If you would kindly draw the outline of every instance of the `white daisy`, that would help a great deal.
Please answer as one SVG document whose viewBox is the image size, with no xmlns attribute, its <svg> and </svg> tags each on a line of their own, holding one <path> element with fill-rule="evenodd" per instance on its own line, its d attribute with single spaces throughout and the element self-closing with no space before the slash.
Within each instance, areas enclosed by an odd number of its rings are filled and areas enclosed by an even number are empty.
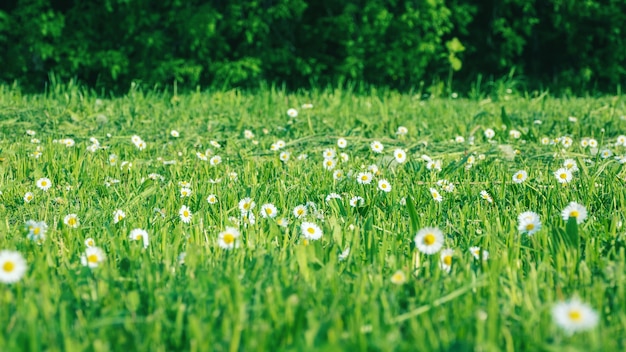
<svg viewBox="0 0 626 352">
<path fill-rule="evenodd" d="M 117 210 L 113 212 L 113 220 L 115 224 L 116 224 L 123 220 L 126 216 L 126 215 L 124 211 L 120 209 Z"/>
<path fill-rule="evenodd" d="M 341 170 L 335 170 L 333 173 L 333 179 L 337 181 L 339 181 L 343 179 L 344 175 L 343 171 Z"/>
<path fill-rule="evenodd" d="M 407 277 L 403 270 L 397 270 L 391 277 L 390 279 L 391 283 L 395 284 L 396 285 L 401 285 L 407 282 Z"/>
<path fill-rule="evenodd" d="M 322 237 L 323 233 L 321 229 L 315 224 L 310 222 L 303 222 L 301 225 L 301 229 L 302 235 L 305 239 L 310 240 L 318 240 Z"/>
<path fill-rule="evenodd" d="M 106 258 L 104 251 L 98 247 L 87 247 L 84 253 L 81 257 L 81 262 L 83 266 L 87 266 L 91 268 L 94 268 L 100 265 Z"/>
<path fill-rule="evenodd" d="M 239 247 L 239 242 L 240 232 L 236 228 L 230 227 L 226 227 L 225 230 L 218 235 L 218 244 L 221 248 L 226 249 L 231 249 Z"/>
<path fill-rule="evenodd" d="M 336 152 L 334 148 L 328 148 L 323 151 L 323 155 L 324 159 L 334 159 L 336 156 Z"/>
<path fill-rule="evenodd" d="M 360 196 L 355 196 L 351 198 L 349 202 L 350 206 L 355 207 L 363 206 L 364 202 L 364 199 Z"/>
<path fill-rule="evenodd" d="M 404 163 L 406 160 L 406 153 L 403 149 L 399 149 L 399 148 L 394 151 L 394 157 L 397 163 Z"/>
<path fill-rule="evenodd" d="M 41 243 L 46 237 L 47 225 L 44 221 L 39 222 L 32 220 L 28 220 L 25 224 L 27 231 L 28 231 L 27 238 L 37 243 Z"/>
<path fill-rule="evenodd" d="M 561 214 L 564 221 L 568 221 L 570 217 L 576 218 L 577 224 L 582 224 L 586 220 L 587 216 L 587 212 L 586 208 L 582 205 L 575 202 L 570 202 L 563 210 Z"/>
<path fill-rule="evenodd" d="M 66 225 L 71 228 L 75 228 L 79 227 L 80 223 L 77 214 L 69 214 L 65 216 L 63 221 L 65 225 Z"/>
<path fill-rule="evenodd" d="M 149 245 L 149 237 L 148 232 L 144 230 L 139 228 L 136 228 L 131 231 L 129 235 L 129 239 L 133 241 L 142 241 L 143 243 L 144 248 L 147 248 Z"/>
<path fill-rule="evenodd" d="M 304 205 L 298 205 L 294 208 L 293 213 L 296 218 L 302 218 L 306 216 L 307 214 L 307 207 Z"/>
<path fill-rule="evenodd" d="M 95 247 L 95 242 L 93 238 L 89 238 L 85 239 L 85 243 L 84 241 L 86 247 Z"/>
<path fill-rule="evenodd" d="M 34 196 L 32 192 L 26 192 L 23 198 L 24 202 L 26 203 L 30 203 L 34 198 Z"/>
<path fill-rule="evenodd" d="M 210 204 L 216 204 L 218 202 L 217 198 L 215 194 L 210 194 L 207 198 L 207 202 Z"/>
<path fill-rule="evenodd" d="M 337 141 L 337 146 L 342 149 L 347 147 L 347 140 L 343 138 L 339 138 Z"/>
<path fill-rule="evenodd" d="M 569 169 L 563 168 L 561 168 L 554 172 L 554 175 L 559 183 L 564 184 L 570 183 L 573 177 L 572 173 Z"/>
<path fill-rule="evenodd" d="M 399 126 L 396 132 L 396 135 L 403 136 L 407 134 L 409 129 L 403 126 Z"/>
<path fill-rule="evenodd" d="M 336 165 L 336 161 L 333 159 L 324 159 L 323 161 L 323 165 L 324 169 L 328 170 L 332 170 L 334 169 Z"/>
<path fill-rule="evenodd" d="M 563 167 L 568 170 L 572 172 L 572 173 L 578 171 L 579 169 L 575 160 L 573 159 L 565 159 L 563 163 Z"/>
<path fill-rule="evenodd" d="M 438 252 L 442 247 L 444 243 L 444 236 L 442 231 L 437 228 L 430 227 L 426 227 L 419 230 L 414 238 L 415 244 L 418 250 L 423 253 L 430 255 Z"/>
<path fill-rule="evenodd" d="M 485 129 L 484 132 L 485 137 L 489 139 L 493 138 L 495 135 L 495 131 L 493 129 L 487 128 L 489 129 Z"/>
<path fill-rule="evenodd" d="M 444 271 L 449 272 L 450 272 L 452 264 L 452 259 L 454 254 L 454 250 L 449 248 L 441 251 L 440 258 L 440 266 Z"/>
<path fill-rule="evenodd" d="M 44 191 L 48 191 L 52 185 L 50 179 L 46 178 L 39 178 L 41 179 L 37 180 L 36 185 L 38 188 Z"/>
<path fill-rule="evenodd" d="M 180 218 L 182 222 L 187 223 L 191 222 L 192 214 L 190 210 L 186 205 L 182 205 L 179 211 Z"/>
<path fill-rule="evenodd" d="M 359 184 L 370 184 L 372 181 L 373 177 L 371 173 L 367 172 L 362 172 L 358 174 L 357 175 L 356 179 Z"/>
<path fill-rule="evenodd" d="M 8 284 L 16 283 L 23 277 L 27 270 L 27 264 L 25 259 L 19 252 L 7 250 L 2 250 L 0 253 L 0 282 Z"/>
<path fill-rule="evenodd" d="M 526 171 L 524 170 L 518 170 L 513 176 L 513 182 L 516 183 L 520 184 L 524 182 L 527 179 L 528 175 Z"/>
<path fill-rule="evenodd" d="M 277 209 L 273 204 L 269 203 L 261 206 L 261 208 L 260 212 L 262 217 L 265 218 L 274 218 L 276 217 L 278 213 Z"/>
<path fill-rule="evenodd" d="M 390 183 L 386 180 L 385 179 L 381 179 L 378 183 L 378 188 L 382 191 L 387 193 L 391 191 L 392 188 Z"/>
<path fill-rule="evenodd" d="M 430 188 L 429 191 L 433 199 L 437 202 L 441 202 L 443 199 L 442 195 L 434 188 Z"/>
<path fill-rule="evenodd" d="M 180 189 L 180 197 L 182 198 L 191 196 L 192 192 L 192 190 L 190 188 L 184 187 Z"/>
<path fill-rule="evenodd" d="M 256 204 L 251 198 L 247 197 L 248 198 L 241 199 L 238 206 L 242 214 L 246 214 L 250 212 L 254 208 Z"/>
<path fill-rule="evenodd" d="M 216 156 L 211 157 L 210 162 L 209 160 L 211 166 L 215 166 L 221 163 L 222 162 L 222 158 L 218 155 L 214 155 Z"/>
<path fill-rule="evenodd" d="M 599 317 L 596 311 L 587 304 L 582 302 L 578 298 L 574 298 L 568 301 L 556 303 L 552 310 L 552 314 L 555 324 L 570 334 L 580 331 L 589 330 L 595 327 L 598 323 Z"/>
<path fill-rule="evenodd" d="M 288 108 L 287 115 L 292 118 L 296 118 L 298 115 L 298 111 L 295 109 L 294 108 L 290 108 L 289 110 Z"/>
<path fill-rule="evenodd" d="M 537 213 L 530 211 L 526 211 L 518 216 L 518 229 L 520 233 L 525 233 L 530 236 L 539 231 L 542 226 L 539 215 Z"/>
<path fill-rule="evenodd" d="M 371 150 L 376 153 L 382 153 L 384 147 L 382 143 L 378 141 L 373 141 L 371 144 Z"/>
</svg>

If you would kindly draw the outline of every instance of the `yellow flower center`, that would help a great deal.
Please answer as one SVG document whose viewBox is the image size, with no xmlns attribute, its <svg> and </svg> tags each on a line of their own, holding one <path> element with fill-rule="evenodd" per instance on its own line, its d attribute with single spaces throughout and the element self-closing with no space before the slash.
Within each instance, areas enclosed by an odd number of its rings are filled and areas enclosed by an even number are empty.
<svg viewBox="0 0 626 352">
<path fill-rule="evenodd" d="M 523 173 L 522 175 L 521 173 L 517 175 L 517 179 L 522 179 L 523 177 Z"/>
<path fill-rule="evenodd" d="M 536 226 L 532 223 L 530 223 L 526 225 L 526 230 L 529 231 L 533 230 L 535 227 Z"/>
<path fill-rule="evenodd" d="M 68 225 L 73 226 L 74 226 L 78 223 L 77 222 L 76 218 L 72 217 L 68 219 Z"/>
<path fill-rule="evenodd" d="M 387 188 L 387 184 L 383 183 L 381 186 L 381 188 L 386 189 Z"/>
<path fill-rule="evenodd" d="M 448 266 L 450 266 L 452 262 L 452 257 L 450 256 L 445 256 L 443 259 L 443 263 Z"/>
<path fill-rule="evenodd" d="M 248 203 L 244 203 L 243 207 L 246 211 L 247 210 L 250 208 L 250 204 Z"/>
<path fill-rule="evenodd" d="M 330 160 L 326 162 L 327 167 L 328 166 L 332 166 L 332 160 L 331 162 Z"/>
<path fill-rule="evenodd" d="M 562 173 L 558 176 L 562 179 L 566 179 L 567 178 L 567 174 L 566 173 Z"/>
<path fill-rule="evenodd" d="M 298 215 L 302 215 L 304 211 L 303 209 L 298 209 L 297 212 Z"/>
<path fill-rule="evenodd" d="M 41 231 L 42 230 L 38 227 L 36 227 L 33 229 L 33 233 L 36 235 L 39 235 Z"/>
<path fill-rule="evenodd" d="M 270 208 L 266 208 L 266 213 L 269 215 L 273 214 L 272 213 L 272 209 Z"/>
<path fill-rule="evenodd" d="M 429 233 L 424 236 L 423 243 L 430 246 L 431 245 L 432 245 L 435 243 L 436 239 L 435 235 Z"/>
<path fill-rule="evenodd" d="M 570 212 L 570 217 L 574 217 L 576 218 L 580 215 L 579 212 L 580 211 L 574 210 Z"/>
<path fill-rule="evenodd" d="M 315 233 L 315 229 L 313 227 L 309 227 L 308 229 L 307 227 L 307 231 L 309 234 L 313 234 Z"/>
<path fill-rule="evenodd" d="M 398 273 L 393 274 L 391 280 L 392 282 L 397 284 L 399 283 L 403 283 L 404 281 L 404 276 L 402 273 L 398 272 Z"/>
<path fill-rule="evenodd" d="M 15 268 L 15 264 L 12 262 L 8 261 L 3 264 L 2 268 L 4 272 L 8 273 L 12 272 Z"/>
<path fill-rule="evenodd" d="M 118 215 L 118 221 L 124 220 L 122 219 L 125 218 L 121 215 Z"/>
<path fill-rule="evenodd" d="M 94 242 L 92 241 L 88 241 L 88 245 L 91 246 L 95 245 L 94 244 Z"/>
<path fill-rule="evenodd" d="M 87 261 L 90 263 L 98 263 L 99 259 L 97 255 L 96 254 L 92 254 L 88 256 L 87 257 Z"/>
<path fill-rule="evenodd" d="M 367 181 L 368 180 L 368 176 L 367 175 L 363 175 L 361 178 L 362 181 Z"/>
<path fill-rule="evenodd" d="M 185 210 L 183 212 L 183 216 L 185 217 L 189 217 L 189 211 Z"/>
<path fill-rule="evenodd" d="M 47 184 L 47 182 L 46 181 L 42 181 L 41 184 L 44 188 Z"/>
<path fill-rule="evenodd" d="M 582 318 L 582 314 L 580 313 L 581 312 L 576 310 L 572 310 L 568 312 L 568 317 L 573 321 L 580 321 Z"/>
<path fill-rule="evenodd" d="M 228 245 L 233 244 L 235 240 L 235 238 L 232 234 L 228 233 L 224 235 L 223 238 L 224 243 Z"/>
</svg>

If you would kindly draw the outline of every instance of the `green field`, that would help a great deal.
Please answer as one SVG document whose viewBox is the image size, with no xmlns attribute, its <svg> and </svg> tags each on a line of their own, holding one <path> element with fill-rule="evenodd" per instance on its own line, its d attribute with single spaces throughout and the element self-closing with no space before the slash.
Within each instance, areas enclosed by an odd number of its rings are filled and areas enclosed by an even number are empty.
<svg viewBox="0 0 626 352">
<path fill-rule="evenodd" d="M 19 273 L 20 262 L 0 258 L 0 351 L 389 351 L 621 351 L 626 349 L 626 210 L 625 171 L 626 98 L 618 95 L 593 98 L 557 98 L 544 94 L 505 93 L 454 99 L 381 92 L 354 95 L 348 88 L 289 94 L 279 90 L 204 92 L 177 95 L 133 89 L 127 95 L 108 99 L 78 88 L 55 86 L 47 95 L 25 95 L 5 85 L 0 93 L 0 250 L 16 251 L 26 260 L 26 270 L 9 284 L 6 278 Z M 580 300 L 578 308 L 559 315 L 559 303 Z M 565 214 L 561 213 L 572 201 L 586 208 Z M 520 214 L 531 211 L 539 217 L 519 219 Z M 40 185 L 47 177 L 50 189 Z"/>
</svg>

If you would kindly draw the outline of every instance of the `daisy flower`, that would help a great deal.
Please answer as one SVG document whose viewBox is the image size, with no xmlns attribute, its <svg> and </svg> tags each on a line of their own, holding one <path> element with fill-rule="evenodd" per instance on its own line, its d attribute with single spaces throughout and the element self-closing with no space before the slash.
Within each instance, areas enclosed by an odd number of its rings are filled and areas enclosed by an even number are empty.
<svg viewBox="0 0 626 352">
<path fill-rule="evenodd" d="M 26 134 L 30 136 L 35 136 L 36 134 L 37 133 L 33 130 L 26 130 Z"/>
<path fill-rule="evenodd" d="M 430 227 L 426 227 L 418 231 L 414 239 L 415 244 L 418 250 L 423 253 L 430 255 L 438 252 L 442 247 L 444 243 L 444 236 L 441 230 L 437 228 Z"/>
<path fill-rule="evenodd" d="M 559 183 L 564 184 L 570 183 L 573 177 L 573 176 L 571 171 L 565 168 L 561 168 L 554 172 L 554 175 Z"/>
<path fill-rule="evenodd" d="M 234 182 L 238 180 L 238 174 L 235 172 L 230 172 L 228 175 L 229 179 Z"/>
<path fill-rule="evenodd" d="M 432 197 L 435 201 L 440 202 L 444 199 L 443 198 L 439 192 L 434 188 L 430 188 L 429 191 Z"/>
<path fill-rule="evenodd" d="M 192 194 L 192 190 L 190 188 L 184 187 L 180 189 L 180 196 L 181 198 L 188 197 Z"/>
<path fill-rule="evenodd" d="M 455 142 L 458 143 L 463 143 L 465 142 L 465 138 L 462 136 L 456 136 L 455 138 Z"/>
<path fill-rule="evenodd" d="M 295 109 L 294 108 L 290 108 L 289 110 L 288 108 L 287 115 L 292 118 L 296 118 L 298 115 L 298 111 Z"/>
<path fill-rule="evenodd" d="M 218 235 L 218 244 L 221 248 L 226 249 L 231 249 L 239 247 L 239 242 L 240 232 L 236 228 L 230 227 L 226 227 L 225 230 Z"/>
<path fill-rule="evenodd" d="M 336 161 L 333 159 L 324 159 L 323 164 L 324 169 L 329 170 L 333 170 L 336 165 Z"/>
<path fill-rule="evenodd" d="M 340 158 L 342 162 L 348 162 L 350 157 L 349 156 L 347 153 L 340 153 Z"/>
<path fill-rule="evenodd" d="M 335 170 L 333 173 L 333 179 L 337 181 L 339 181 L 344 178 L 344 174 L 342 170 Z"/>
<path fill-rule="evenodd" d="M 399 149 L 399 148 L 394 151 L 394 157 L 397 163 L 404 163 L 406 160 L 406 153 L 403 149 Z"/>
<path fill-rule="evenodd" d="M 77 214 L 69 214 L 65 216 L 63 221 L 65 225 L 66 225 L 71 228 L 75 228 L 79 227 L 80 223 Z"/>
<path fill-rule="evenodd" d="M 397 270 L 391 277 L 390 279 L 391 283 L 395 284 L 396 285 L 401 285 L 407 282 L 407 277 L 405 273 L 401 270 Z"/>
<path fill-rule="evenodd" d="M 350 253 L 350 248 L 348 245 L 345 250 L 340 253 L 339 252 L 338 259 L 340 261 L 346 260 Z"/>
<path fill-rule="evenodd" d="M 323 233 L 321 229 L 315 224 L 310 222 L 304 222 L 301 224 L 301 228 L 302 236 L 307 240 L 318 240 L 322 237 Z"/>
<path fill-rule="evenodd" d="M 573 159 L 565 159 L 563 163 L 563 168 L 564 168 L 572 172 L 572 173 L 578 171 L 579 169 L 575 160 Z"/>
<path fill-rule="evenodd" d="M 373 165 L 368 166 L 367 170 L 373 174 L 375 175 L 379 175 L 380 173 L 378 166 L 375 164 L 371 164 Z"/>
<path fill-rule="evenodd" d="M 566 148 L 568 148 L 572 146 L 573 144 L 573 139 L 569 137 L 566 136 L 561 139 L 561 144 Z"/>
<path fill-rule="evenodd" d="M 254 133 L 252 131 L 248 130 L 244 130 L 244 138 L 249 139 L 255 138 L 254 137 Z"/>
<path fill-rule="evenodd" d="M 32 192 L 26 192 L 23 198 L 24 202 L 26 203 L 30 203 L 34 198 L 34 196 Z"/>
<path fill-rule="evenodd" d="M 179 211 L 180 218 L 182 222 L 187 223 L 191 222 L 192 214 L 190 210 L 186 205 L 182 205 Z"/>
<path fill-rule="evenodd" d="M 384 147 L 382 143 L 378 141 L 373 141 L 371 144 L 371 150 L 376 153 L 382 153 Z"/>
<path fill-rule="evenodd" d="M 482 190 L 480 193 L 480 197 L 485 200 L 491 203 L 493 202 L 493 198 L 491 196 L 486 190 Z"/>
<path fill-rule="evenodd" d="M 170 133 L 171 136 L 175 138 L 178 138 L 180 135 L 178 131 L 176 130 L 171 130 Z"/>
<path fill-rule="evenodd" d="M 257 204 L 250 198 L 248 197 L 241 200 L 240 201 L 238 205 L 240 210 L 242 214 L 246 214 L 252 210 L 255 206 Z"/>
<path fill-rule="evenodd" d="M 513 176 L 513 182 L 516 183 L 520 184 L 524 182 L 527 179 L 528 175 L 526 171 L 524 170 L 518 170 Z"/>
<path fill-rule="evenodd" d="M 387 180 L 383 179 L 382 179 L 378 181 L 378 187 L 380 190 L 385 192 L 388 193 L 391 191 L 391 185 Z"/>
<path fill-rule="evenodd" d="M 214 140 L 211 140 L 210 143 L 214 148 L 221 148 L 221 144 L 218 142 Z"/>
<path fill-rule="evenodd" d="M 144 230 L 139 228 L 136 228 L 131 231 L 129 235 L 129 239 L 132 241 L 142 241 L 143 243 L 144 248 L 147 248 L 149 245 L 149 237 L 148 232 Z"/>
<path fill-rule="evenodd" d="M 2 250 L 0 253 L 0 282 L 7 284 L 11 284 L 17 282 L 23 277 L 27 270 L 27 265 L 26 261 L 20 253 L 15 251 L 6 250 Z"/>
<path fill-rule="evenodd" d="M 290 153 L 286 151 L 284 151 L 280 153 L 279 158 L 282 162 L 287 162 L 290 158 Z"/>
<path fill-rule="evenodd" d="M 261 206 L 261 208 L 260 212 L 262 217 L 265 218 L 275 218 L 277 215 L 277 208 L 272 204 L 268 203 Z"/>
<path fill-rule="evenodd" d="M 49 188 L 50 190 L 51 184 L 52 186 L 50 179 L 46 178 L 40 178 L 40 179 L 36 181 L 36 186 L 40 189 L 44 191 L 48 191 Z"/>
<path fill-rule="evenodd" d="M 355 196 L 351 198 L 349 202 L 350 206 L 355 207 L 363 206 L 364 202 L 364 199 L 360 196 Z"/>
<path fill-rule="evenodd" d="M 281 148 L 285 147 L 286 143 L 284 140 L 277 140 L 279 141 L 275 141 L 277 142 L 275 143 L 278 149 L 283 149 Z"/>
<path fill-rule="evenodd" d="M 296 218 L 301 218 L 306 216 L 307 214 L 307 207 L 304 205 L 298 205 L 294 208 L 293 213 Z"/>
<path fill-rule="evenodd" d="M 518 229 L 520 233 L 525 233 L 530 236 L 537 232 L 541 229 L 542 225 L 540 220 L 539 215 L 534 212 L 530 211 L 526 211 L 518 216 Z"/>
<path fill-rule="evenodd" d="M 85 243 L 86 248 L 87 247 L 95 247 L 95 242 L 93 238 L 87 238 L 84 243 Z"/>
<path fill-rule="evenodd" d="M 396 132 L 396 135 L 401 136 L 403 136 L 407 134 L 409 129 L 403 126 L 399 126 Z"/>
<path fill-rule="evenodd" d="M 25 224 L 27 231 L 28 231 L 27 238 L 38 243 L 42 242 L 45 238 L 47 229 L 47 224 L 43 221 L 39 222 L 32 220 L 28 220 Z"/>
<path fill-rule="evenodd" d="M 289 221 L 285 218 L 281 218 L 276 221 L 276 223 L 277 225 L 285 228 L 288 227 L 289 223 Z"/>
<path fill-rule="evenodd" d="M 555 324 L 570 334 L 580 331 L 589 330 L 593 328 L 598 324 L 599 318 L 598 314 L 589 305 L 582 302 L 578 298 L 574 298 L 568 301 L 556 303 L 552 310 L 552 314 Z"/>
<path fill-rule="evenodd" d="M 483 261 L 487 260 L 489 256 L 489 252 L 485 250 L 483 250 L 481 251 L 481 248 L 476 246 L 472 246 L 474 247 L 470 247 L 469 250 L 472 255 L 476 260 L 480 260 L 481 258 L 481 253 L 482 251 L 482 259 Z"/>
<path fill-rule="evenodd" d="M 493 129 L 489 128 L 484 131 L 484 136 L 488 139 L 492 139 L 495 135 L 495 131 Z"/>
<path fill-rule="evenodd" d="M 587 148 L 589 145 L 589 139 L 587 138 L 583 138 L 580 143 L 581 147 L 583 148 Z"/>
<path fill-rule="evenodd" d="M 88 247 L 85 252 L 81 257 L 81 262 L 83 266 L 87 266 L 91 268 L 94 268 L 100 265 L 106 258 L 104 251 L 98 247 Z"/>
<path fill-rule="evenodd" d="M 509 132 L 509 136 L 515 139 L 519 139 L 521 136 L 521 132 L 517 130 L 510 130 Z"/>
<path fill-rule="evenodd" d="M 214 155 L 216 156 L 211 157 L 210 162 L 209 160 L 211 166 L 215 166 L 221 163 L 222 162 L 222 158 L 218 155 Z"/>
<path fill-rule="evenodd" d="M 342 149 L 347 147 L 347 140 L 343 138 L 339 138 L 337 141 L 337 146 Z"/>
<path fill-rule="evenodd" d="M 323 155 L 324 159 L 332 159 L 336 157 L 336 152 L 334 148 L 328 148 L 323 151 Z"/>
<path fill-rule="evenodd" d="M 587 212 L 586 208 L 582 205 L 575 202 L 570 202 L 563 210 L 561 214 L 564 221 L 568 221 L 568 219 L 572 217 L 576 219 L 577 224 L 582 224 L 586 220 L 587 216 Z"/>
<path fill-rule="evenodd" d="M 591 138 L 591 139 L 588 140 L 589 146 L 589 147 L 593 148 L 597 148 L 598 147 L 598 143 L 596 139 Z"/>
<path fill-rule="evenodd" d="M 619 137 L 618 135 L 616 142 L 616 146 L 626 146 L 626 135 L 620 135 Z"/>
<path fill-rule="evenodd" d="M 341 196 L 339 194 L 335 193 L 329 193 L 325 199 L 325 200 L 327 203 L 333 199 L 337 199 L 341 200 Z"/>
<path fill-rule="evenodd" d="M 606 159 L 612 156 L 613 154 L 611 150 L 607 149 L 603 149 L 600 153 L 601 158 Z"/>
<path fill-rule="evenodd" d="M 427 162 L 427 169 L 430 170 L 437 171 L 441 171 L 442 167 L 442 164 L 440 160 L 430 160 L 428 161 Z M 468 162 L 469 164 L 469 160 L 468 158 Z"/>
<path fill-rule="evenodd" d="M 216 204 L 218 202 L 217 198 L 215 194 L 210 194 L 207 198 L 207 202 L 210 204 Z"/>
<path fill-rule="evenodd" d="M 115 211 L 114 210 L 113 217 L 114 224 L 116 224 L 123 220 L 126 216 L 125 212 L 122 210 L 119 209 Z"/>
<path fill-rule="evenodd" d="M 450 272 L 451 268 L 454 251 L 454 250 L 449 248 L 441 251 L 440 258 L 440 266 L 444 271 L 449 272 Z"/>
<path fill-rule="evenodd" d="M 359 184 L 369 184 L 372 182 L 372 178 L 373 178 L 372 174 L 368 172 L 362 172 L 358 174 L 356 179 Z"/>
</svg>

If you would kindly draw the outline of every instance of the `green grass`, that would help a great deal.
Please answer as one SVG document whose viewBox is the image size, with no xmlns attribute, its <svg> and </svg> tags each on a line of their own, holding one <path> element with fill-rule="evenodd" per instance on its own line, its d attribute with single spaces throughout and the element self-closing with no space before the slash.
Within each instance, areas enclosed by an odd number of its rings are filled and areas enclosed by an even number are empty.
<svg viewBox="0 0 626 352">
<path fill-rule="evenodd" d="M 96 100 L 96 95 L 76 88 L 55 87 L 49 94 L 24 96 L 5 86 L 0 91 L 0 249 L 18 250 L 29 264 L 25 276 L 15 284 L 0 284 L 0 351 L 174 351 L 338 350 L 501 351 L 617 351 L 626 349 L 626 257 L 624 167 L 613 157 L 604 159 L 579 145 L 582 138 L 593 138 L 616 155 L 626 154 L 626 147 L 614 146 L 618 135 L 626 134 L 626 97 L 564 98 L 510 94 L 481 100 L 433 99 L 386 93 L 356 96 L 345 90 L 314 91 L 292 95 L 269 89 L 250 94 L 235 91 L 173 95 L 135 90 L 120 98 Z M 600 314 L 598 326 L 570 336 L 554 324 L 551 311 L 555 303 L 577 296 Z M 348 178 L 338 181 L 322 165 L 322 151 L 332 147 L 349 155 L 349 162 L 339 162 L 337 168 L 354 175 L 373 163 L 393 186 L 390 194 Z M 450 274 L 439 268 L 439 255 L 418 254 L 414 241 L 416 230 L 434 225 L 445 233 L 445 247 L 455 250 Z M 238 202 L 247 196 L 255 201 L 256 224 L 241 229 L 241 247 L 229 251 L 218 247 L 217 236 L 239 216 Z M 322 240 L 304 243 L 293 207 L 313 201 L 324 218 L 306 217 L 324 230 Z M 517 232 L 517 216 L 528 209 L 539 214 L 544 227 L 531 237 Z M 590 216 L 581 226 L 568 226 L 559 213 L 572 200 L 586 206 Z M 93 270 L 80 264 L 89 236 L 106 252 L 107 260 Z M 568 158 L 574 158 L 580 168 L 569 185 L 559 185 L 552 173 Z M 46 221 L 48 237 L 39 245 L 27 239 L 27 220 Z M 272 202 L 289 222 L 287 229 L 259 215 L 260 206 Z M 441 178 L 453 182 L 456 189 L 437 204 L 428 192 Z M 132 228 L 146 229 L 151 239 L 148 249 L 127 238 Z M 281 138 L 292 157 L 284 164 L 269 146 Z M 572 137 L 574 146 L 543 145 L 540 138 Z M 210 148 L 223 162 L 215 167 L 195 155 Z M 468 250 L 475 245 L 490 251 L 488 261 L 475 260 Z M 184 203 L 194 213 L 190 224 L 181 223 L 177 212 Z M 429 171 L 421 155 L 442 161 L 442 172 Z M 74 230 L 63 224 L 64 215 L 77 213 L 81 224 Z M 45 193 L 34 185 L 40 177 L 49 177 L 54 186 Z M 392 163 L 394 148 L 407 150 L 407 163 Z M 512 183 L 512 174 L 525 169 L 530 176 L 523 184 Z M 191 182 L 192 196 L 181 199 L 179 181 Z M 395 285 L 390 277 L 400 269 L 408 276 L 405 284 Z M 130 141 L 135 134 L 146 140 L 147 148 L 141 152 Z M 365 198 L 364 206 L 355 210 L 348 202 L 355 194 Z M 368 147 L 376 139 L 385 145 L 383 154 L 375 154 Z M 90 137 L 96 137 L 104 149 L 89 153 Z M 114 225 L 113 211 L 123 209 L 127 218 Z M 482 135 L 485 128 L 493 128 L 497 134 L 490 142 Z M 457 135 L 476 138 L 473 144 L 454 142 Z M 77 144 L 69 148 L 55 141 L 71 137 Z M 324 201 L 331 191 L 342 195 L 342 201 Z M 349 142 L 345 151 L 335 147 L 340 136 Z M 512 158 L 502 151 L 505 144 L 519 152 Z M 245 129 L 253 131 L 258 144 L 242 136 Z M 479 197 L 482 189 L 492 194 L 493 204 Z M 291 120 L 285 111 L 297 107 L 300 116 Z M 408 136 L 396 136 L 397 126 L 407 126 Z M 520 130 L 522 139 L 509 138 L 509 129 Z M 120 158 L 114 167 L 107 161 L 112 152 Z M 205 199 L 215 193 L 220 201 L 212 206 Z M 352 248 L 346 261 L 337 257 L 347 247 Z M 40 158 L 30 156 L 38 145 L 43 148 Z M 25 204 L 24 193 L 34 192 L 34 200 Z M 151 172 L 163 176 L 163 181 L 149 179 Z M 132 168 L 120 168 L 120 161 L 132 162 Z M 121 182 L 107 187 L 104 182 L 113 178 Z M 466 167 L 470 156 L 477 159 L 471 168 Z M 229 180 L 228 173 L 237 172 L 237 181 Z M 304 103 L 313 103 L 313 109 L 300 109 Z M 170 136 L 172 128 L 180 132 L 180 138 Z M 211 139 L 220 142 L 221 148 L 210 146 Z M 179 264 L 180 253 L 186 252 L 185 263 Z M 296 160 L 301 153 L 309 154 L 307 160 Z M 26 130 L 36 130 L 36 137 L 27 136 Z M 567 240 L 574 235 L 578 246 Z"/>
</svg>

